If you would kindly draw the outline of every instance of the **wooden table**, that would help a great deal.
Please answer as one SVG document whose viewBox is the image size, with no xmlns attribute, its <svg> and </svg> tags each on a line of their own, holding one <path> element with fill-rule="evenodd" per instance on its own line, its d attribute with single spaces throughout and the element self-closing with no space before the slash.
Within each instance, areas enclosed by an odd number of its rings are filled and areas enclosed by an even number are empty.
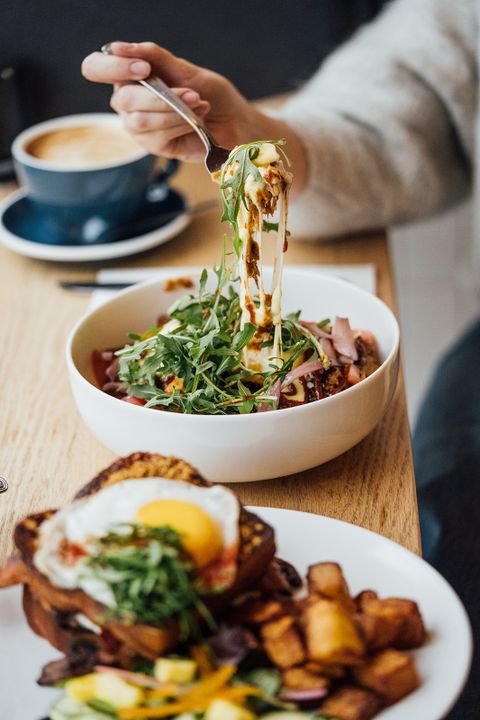
<svg viewBox="0 0 480 720">
<path fill-rule="evenodd" d="M 97 472 L 112 461 L 114 456 L 91 435 L 77 414 L 70 391 L 64 359 L 64 346 L 69 329 L 88 306 L 88 297 L 70 294 L 57 288 L 59 279 L 92 279 L 97 268 L 44 263 L 18 256 L 0 246 L 0 302 L 1 324 L 0 347 L 0 474 L 9 480 L 9 491 L 0 496 L 0 563 L 11 550 L 11 534 L 17 520 L 29 512 L 61 505 Z M 403 381 L 401 377 L 395 397 L 382 422 L 363 442 L 342 456 L 322 466 L 287 478 L 234 486 L 244 503 L 300 509 L 335 517 L 372 529 L 420 553 L 418 514 Z M 292 241 L 286 260 L 290 264 L 374 262 L 378 272 L 378 295 L 391 307 L 396 307 L 386 235 L 379 234 L 319 244 Z M 220 226 L 218 209 L 195 218 L 187 229 L 175 240 L 146 254 L 118 262 L 116 266 L 211 265 L 218 261 L 225 226 Z M 195 202 L 217 197 L 217 192 L 201 166 L 181 168 L 175 183 Z M 4 188 L 0 191 L 4 196 L 11 188 Z"/>
</svg>

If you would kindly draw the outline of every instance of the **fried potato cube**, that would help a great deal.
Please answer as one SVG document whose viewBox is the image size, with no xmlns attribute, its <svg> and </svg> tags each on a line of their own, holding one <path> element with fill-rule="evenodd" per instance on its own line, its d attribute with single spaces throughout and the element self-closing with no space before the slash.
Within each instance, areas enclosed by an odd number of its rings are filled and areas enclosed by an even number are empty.
<svg viewBox="0 0 480 720">
<path fill-rule="evenodd" d="M 335 601 L 319 598 L 307 606 L 302 615 L 302 620 L 304 625 L 308 655 L 309 659 L 332 664 L 355 665 L 362 661 L 365 651 L 365 646 L 352 618 L 344 608 Z"/>
<path fill-rule="evenodd" d="M 367 690 L 353 686 L 347 685 L 339 688 L 326 699 L 322 704 L 320 710 L 321 713 L 341 720 L 370 720 L 378 712 L 381 707 L 381 701 L 375 694 Z"/>
<path fill-rule="evenodd" d="M 307 577 L 308 589 L 310 594 L 318 594 L 338 602 L 345 607 L 348 611 L 353 612 L 355 608 L 349 589 L 341 568 L 337 563 L 329 562 L 322 562 L 310 566 L 308 570 Z"/>
<path fill-rule="evenodd" d="M 304 690 L 315 689 L 327 691 L 329 689 L 331 682 L 328 678 L 310 670 L 305 666 L 300 667 L 296 667 L 285 670 L 282 674 L 282 684 L 285 688 L 297 690 Z"/>
<path fill-rule="evenodd" d="M 262 624 L 286 614 L 290 608 L 286 604 L 276 600 L 250 599 L 241 605 L 235 613 L 235 617 L 242 623 L 256 625 Z"/>
<path fill-rule="evenodd" d="M 286 616 L 270 621 L 261 627 L 261 635 L 262 641 L 265 651 L 274 665 L 281 669 L 286 669 L 293 666 L 302 664 L 306 659 L 305 651 L 301 635 L 292 616 Z"/>
<path fill-rule="evenodd" d="M 389 598 L 381 599 L 373 594 L 367 592 L 362 594 L 356 599 L 362 614 L 376 619 L 376 623 L 357 617 L 365 634 L 368 647 L 372 649 L 379 649 L 392 646 L 398 649 L 411 649 L 419 647 L 424 643 L 426 635 L 424 624 L 417 604 L 412 600 L 396 598 Z"/>
<path fill-rule="evenodd" d="M 386 649 L 374 655 L 363 665 L 353 669 L 353 676 L 358 684 L 375 692 L 380 696 L 386 705 L 390 705 L 396 702 L 417 688 L 420 682 L 412 659 L 408 654 L 392 649 Z"/>
<path fill-rule="evenodd" d="M 357 613 L 353 616 L 356 625 L 369 650 L 379 650 L 393 645 L 401 630 L 401 624 L 397 619 L 378 616 L 362 613 Z"/>
<path fill-rule="evenodd" d="M 378 599 L 378 595 L 375 591 L 371 590 L 364 590 L 358 594 L 355 598 L 355 602 L 359 610 L 362 610 L 364 604 L 370 600 Z"/>
<path fill-rule="evenodd" d="M 335 664 L 323 663 L 316 661 L 310 661 L 305 663 L 304 668 L 316 674 L 324 676 L 331 679 L 340 679 L 346 676 L 346 670 L 343 666 L 339 664 Z"/>
</svg>

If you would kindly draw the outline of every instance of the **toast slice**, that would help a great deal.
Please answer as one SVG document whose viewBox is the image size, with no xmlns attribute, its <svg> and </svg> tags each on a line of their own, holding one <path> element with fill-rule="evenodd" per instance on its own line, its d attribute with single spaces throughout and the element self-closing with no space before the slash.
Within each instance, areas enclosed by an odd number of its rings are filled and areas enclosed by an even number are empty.
<svg viewBox="0 0 480 720">
<path fill-rule="evenodd" d="M 178 643 L 178 627 L 174 620 L 160 627 L 137 624 L 128 624 L 114 620 L 103 620 L 104 607 L 81 590 L 67 590 L 53 586 L 48 579 L 37 570 L 34 564 L 34 557 L 38 544 L 40 526 L 56 512 L 51 510 L 27 516 L 15 529 L 14 540 L 19 556 L 0 573 L 0 586 L 8 584 L 19 582 L 24 584 L 24 610 L 31 628 L 69 656 L 74 657 L 90 658 L 92 662 L 114 662 L 128 668 L 140 657 L 152 660 L 171 649 Z M 205 602 L 215 614 L 228 605 L 227 601 L 255 587 L 266 572 L 275 554 L 274 530 L 255 515 L 241 508 L 239 522 L 239 548 L 236 577 L 232 586 L 222 593 L 205 598 Z M 180 459 L 142 452 L 137 452 L 127 457 L 121 458 L 104 470 L 76 494 L 75 499 L 86 497 L 123 480 L 151 477 L 161 477 L 180 480 L 202 487 L 210 486 L 192 466 Z M 77 674 L 76 666 L 85 672 L 84 662 L 68 668 L 71 673 Z M 87 629 L 83 626 L 93 624 L 97 628 Z"/>
</svg>

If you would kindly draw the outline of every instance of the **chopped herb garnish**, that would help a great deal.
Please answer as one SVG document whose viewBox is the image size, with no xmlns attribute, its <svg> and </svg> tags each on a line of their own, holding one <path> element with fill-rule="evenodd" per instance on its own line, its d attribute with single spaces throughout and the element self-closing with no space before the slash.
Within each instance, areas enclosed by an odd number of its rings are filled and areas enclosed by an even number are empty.
<svg viewBox="0 0 480 720">
<path fill-rule="evenodd" d="M 184 552 L 178 533 L 168 527 L 151 528 L 141 525 L 127 524 L 113 527 L 107 535 L 96 540 L 92 554 L 86 561 L 85 575 L 103 582 L 109 587 L 114 599 L 114 606 L 108 610 L 108 614 L 124 622 L 141 623 L 162 627 L 169 619 L 176 619 L 179 624 L 182 639 L 200 636 L 202 620 L 211 628 L 216 626 L 199 593 L 199 581 L 190 557 Z"/>
</svg>

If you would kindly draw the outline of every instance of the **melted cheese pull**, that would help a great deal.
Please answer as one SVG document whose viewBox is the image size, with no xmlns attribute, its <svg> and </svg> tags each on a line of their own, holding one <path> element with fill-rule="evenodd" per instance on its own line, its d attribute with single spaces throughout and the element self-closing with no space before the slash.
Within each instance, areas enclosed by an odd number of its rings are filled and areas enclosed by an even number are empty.
<svg viewBox="0 0 480 720">
<path fill-rule="evenodd" d="M 238 218 L 239 233 L 242 243 L 241 254 L 239 260 L 241 323 L 242 328 L 248 323 L 254 324 L 256 331 L 255 336 L 243 352 L 243 363 L 251 369 L 258 371 L 268 370 L 272 364 L 278 364 L 282 355 L 281 338 L 281 321 L 283 255 L 287 248 L 287 221 L 288 193 L 292 178 L 291 174 L 286 170 L 275 145 L 271 143 L 263 143 L 253 161 L 258 171 L 257 175 L 248 174 L 245 180 L 244 191 L 245 203 L 240 203 Z M 262 267 L 262 252 L 265 235 L 269 236 L 276 235 L 273 279 L 270 291 L 266 293 Z M 271 222 L 275 213 L 278 218 L 278 230 L 271 232 L 264 231 L 264 221 Z M 270 341 L 272 328 L 274 333 L 273 345 L 265 347 Z"/>
</svg>

